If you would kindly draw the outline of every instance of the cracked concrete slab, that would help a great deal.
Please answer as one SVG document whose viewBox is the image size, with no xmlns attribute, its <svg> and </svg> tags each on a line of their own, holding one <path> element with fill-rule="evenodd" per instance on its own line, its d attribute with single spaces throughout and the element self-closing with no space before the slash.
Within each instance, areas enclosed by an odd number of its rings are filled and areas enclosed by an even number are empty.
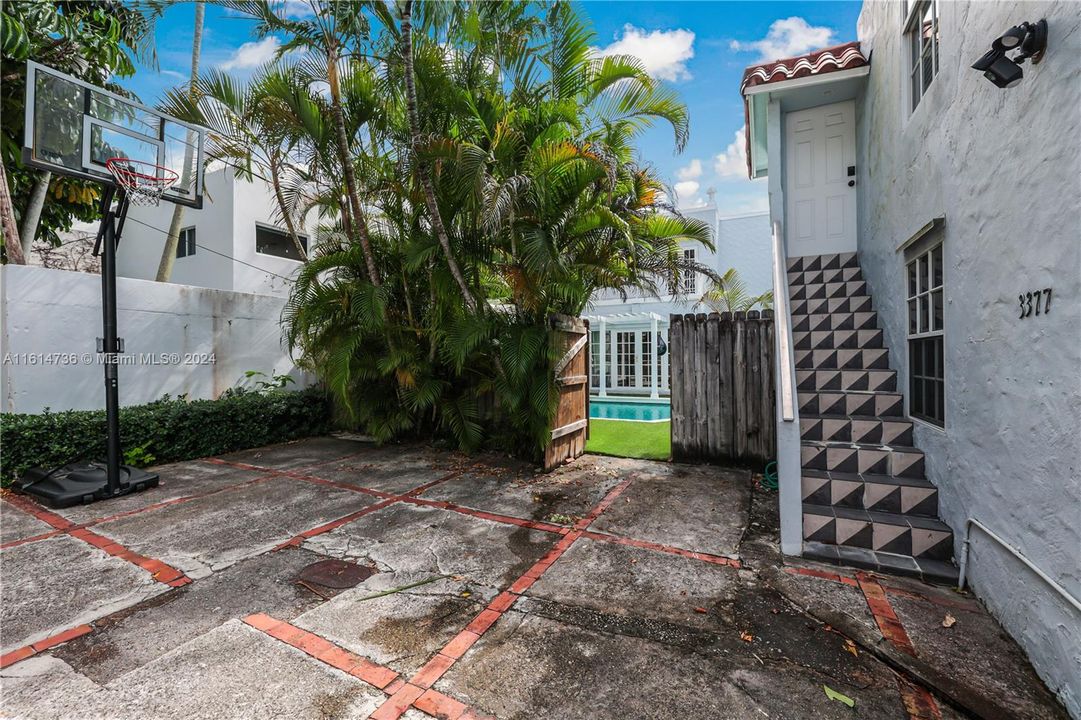
<svg viewBox="0 0 1081 720">
<path fill-rule="evenodd" d="M 633 483 L 593 525 L 590 529 L 717 555 L 730 555 L 735 553 L 747 521 L 751 480 L 749 471 L 711 466 L 683 465 L 640 461 Z"/>
<path fill-rule="evenodd" d="M 625 462 L 614 459 L 596 458 L 586 462 L 578 462 L 561 467 L 549 474 L 537 474 L 526 468 L 520 468 L 518 472 L 482 472 L 473 470 L 424 492 L 424 499 L 445 501 L 466 507 L 543 522 L 570 525 L 588 513 L 625 475 Z"/>
<path fill-rule="evenodd" d="M 494 590 L 452 578 L 440 578 L 429 573 L 379 573 L 362 584 L 299 616 L 294 623 L 355 653 L 390 667 L 408 677 L 417 671 L 479 613 L 495 594 Z"/>
<path fill-rule="evenodd" d="M 558 539 L 557 535 L 492 522 L 434 508 L 397 504 L 364 516 L 329 533 L 309 539 L 303 546 L 318 553 L 355 560 L 367 561 L 385 572 L 412 573 L 433 573 L 464 578 L 478 584 L 500 589 L 506 587 L 544 555 Z"/>
<path fill-rule="evenodd" d="M 368 451 L 374 447 L 372 443 L 330 436 L 310 438 L 232 453 L 220 456 L 221 460 L 254 465 L 281 470 L 299 470 L 345 457 L 355 453 Z"/>
<path fill-rule="evenodd" d="M 940 671 L 967 679 L 982 678 L 981 691 L 990 696 L 1018 720 L 1067 720 L 1066 711 L 1057 705 L 1052 694 L 1038 678 L 1019 647 L 981 606 L 972 601 L 968 609 L 938 606 L 925 601 L 890 594 L 890 603 L 922 659 Z M 955 604 L 962 604 L 963 600 L 948 597 L 955 593 L 939 588 L 928 588 L 920 593 L 931 596 L 942 595 Z M 948 613 L 956 620 L 950 628 L 943 627 L 942 623 Z"/>
<path fill-rule="evenodd" d="M 278 477 L 259 483 L 97 525 L 94 530 L 138 552 L 161 560 L 181 570 L 193 578 L 205 577 L 236 562 L 262 553 L 306 530 L 357 511 L 377 501 L 375 497 L 288 478 Z"/>
<path fill-rule="evenodd" d="M 0 545 L 54 531 L 53 527 L 4 501 L 0 501 Z"/>
<path fill-rule="evenodd" d="M 287 621 L 325 601 L 317 595 L 295 583 L 296 577 L 300 570 L 323 557 L 300 549 L 288 549 L 245 560 L 200 582 L 191 584 L 133 606 L 96 622 L 94 632 L 61 646 L 54 651 L 55 655 L 95 682 L 104 683 L 144 665 L 182 644 L 203 634 L 231 619 L 241 619 L 250 614 L 260 612 Z"/>
<path fill-rule="evenodd" d="M 154 504 L 171 500 L 215 491 L 263 477 L 265 473 L 198 461 L 191 461 L 160 466 L 150 469 L 160 474 L 160 483 L 158 487 L 101 502 L 61 509 L 53 511 L 74 522 L 81 524 L 118 514 L 142 509 Z"/>
<path fill-rule="evenodd" d="M 821 688 L 823 680 L 818 674 L 789 663 L 758 662 L 748 653 L 738 656 L 708 645 L 692 648 L 635 636 L 619 634 L 512 610 L 505 615 L 436 685 L 437 689 L 505 720 L 525 720 L 540 717 L 589 720 L 700 718 L 742 720 L 754 717 L 851 719 L 852 709 L 828 699 Z M 867 684 L 860 693 L 860 717 L 890 718 L 903 717 L 892 676 L 883 669 L 863 679 Z"/>
<path fill-rule="evenodd" d="M 325 720 L 367 717 L 385 696 L 370 686 L 236 620 L 231 621 L 179 647 L 147 665 L 101 687 L 91 687 L 73 677 L 62 661 L 15 666 L 19 674 L 3 672 L 5 714 L 42 720 L 86 720 L 90 718 L 108 718 L 112 720 L 142 720 L 146 718 L 173 718 L 218 720 L 258 718 L 286 718 L 302 720 Z M 58 697 L 41 689 L 59 679 L 70 692 Z M 52 700 L 48 708 L 33 703 L 45 694 Z M 27 669 L 39 671 L 31 676 Z"/>
<path fill-rule="evenodd" d="M 312 469 L 311 474 L 321 478 L 395 494 L 405 493 L 422 485 L 445 477 L 452 472 L 452 466 L 446 458 L 432 452 L 413 448 L 396 448 L 397 452 L 388 452 L 386 448 L 369 450 L 349 459 Z"/>
<path fill-rule="evenodd" d="M 659 552 L 580 538 L 528 591 L 527 595 L 607 612 L 666 620 L 695 625 L 715 624 L 708 611 L 733 597 L 741 588 L 736 570 Z"/>
<path fill-rule="evenodd" d="M 125 608 L 166 591 L 168 587 L 155 581 L 145 570 L 67 535 L 60 535 L 52 538 L 17 546 L 0 551 L 4 580 L 0 588 L 0 622 L 3 652 L 26 645 Z"/>
</svg>

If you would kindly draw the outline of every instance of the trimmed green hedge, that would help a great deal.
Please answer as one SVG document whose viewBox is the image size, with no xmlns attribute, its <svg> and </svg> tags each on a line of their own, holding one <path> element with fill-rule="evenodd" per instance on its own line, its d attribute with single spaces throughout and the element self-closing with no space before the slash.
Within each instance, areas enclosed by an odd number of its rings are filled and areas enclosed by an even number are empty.
<svg viewBox="0 0 1081 720">
<path fill-rule="evenodd" d="M 326 433 L 332 425 L 331 404 L 322 388 L 297 391 L 248 392 L 228 395 L 216 400 L 163 399 L 149 404 L 122 408 L 120 416 L 122 449 L 129 452 L 136 447 L 153 456 L 156 464 L 192 459 Z M 104 411 L 66 411 L 56 413 L 0 415 L 0 482 L 6 487 L 31 466 L 53 467 L 81 459 L 104 459 L 106 452 L 106 423 Z"/>
</svg>

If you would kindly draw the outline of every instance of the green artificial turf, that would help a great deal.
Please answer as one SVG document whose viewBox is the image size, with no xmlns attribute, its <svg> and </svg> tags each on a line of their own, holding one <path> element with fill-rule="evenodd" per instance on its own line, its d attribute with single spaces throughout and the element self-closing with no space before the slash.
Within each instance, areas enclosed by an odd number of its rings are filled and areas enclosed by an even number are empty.
<svg viewBox="0 0 1081 720">
<path fill-rule="evenodd" d="M 659 460 L 666 460 L 670 458 L 671 450 L 671 436 L 670 421 L 658 422 L 640 422 L 592 419 L 590 423 L 590 435 L 586 448 L 587 452 L 623 457 Z"/>
</svg>

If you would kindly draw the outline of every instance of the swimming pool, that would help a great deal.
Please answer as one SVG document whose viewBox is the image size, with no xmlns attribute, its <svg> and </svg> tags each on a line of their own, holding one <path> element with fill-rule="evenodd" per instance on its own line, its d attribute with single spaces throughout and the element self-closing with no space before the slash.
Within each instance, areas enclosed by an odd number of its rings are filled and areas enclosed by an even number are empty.
<svg viewBox="0 0 1081 720">
<path fill-rule="evenodd" d="M 659 422 L 671 420 L 671 410 L 670 401 L 634 400 L 590 397 L 590 419 L 597 419 L 617 420 L 647 422 Z"/>
</svg>

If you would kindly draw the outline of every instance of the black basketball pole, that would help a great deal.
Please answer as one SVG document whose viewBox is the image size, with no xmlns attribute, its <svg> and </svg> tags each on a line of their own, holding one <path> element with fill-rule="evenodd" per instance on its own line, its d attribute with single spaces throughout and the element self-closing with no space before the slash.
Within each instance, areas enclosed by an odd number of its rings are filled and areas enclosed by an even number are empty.
<svg viewBox="0 0 1081 720">
<path fill-rule="evenodd" d="M 103 350 L 107 428 L 107 453 L 106 460 L 109 495 L 118 495 L 120 490 L 120 466 L 121 454 L 119 412 L 118 381 L 119 344 L 117 332 L 116 269 L 116 248 L 119 238 L 117 232 L 117 213 L 111 208 L 114 191 L 108 187 L 102 197 L 107 207 L 103 218 L 102 279 L 103 317 Z M 127 200 L 122 192 L 118 200 L 118 210 L 122 217 L 126 214 Z"/>
</svg>

